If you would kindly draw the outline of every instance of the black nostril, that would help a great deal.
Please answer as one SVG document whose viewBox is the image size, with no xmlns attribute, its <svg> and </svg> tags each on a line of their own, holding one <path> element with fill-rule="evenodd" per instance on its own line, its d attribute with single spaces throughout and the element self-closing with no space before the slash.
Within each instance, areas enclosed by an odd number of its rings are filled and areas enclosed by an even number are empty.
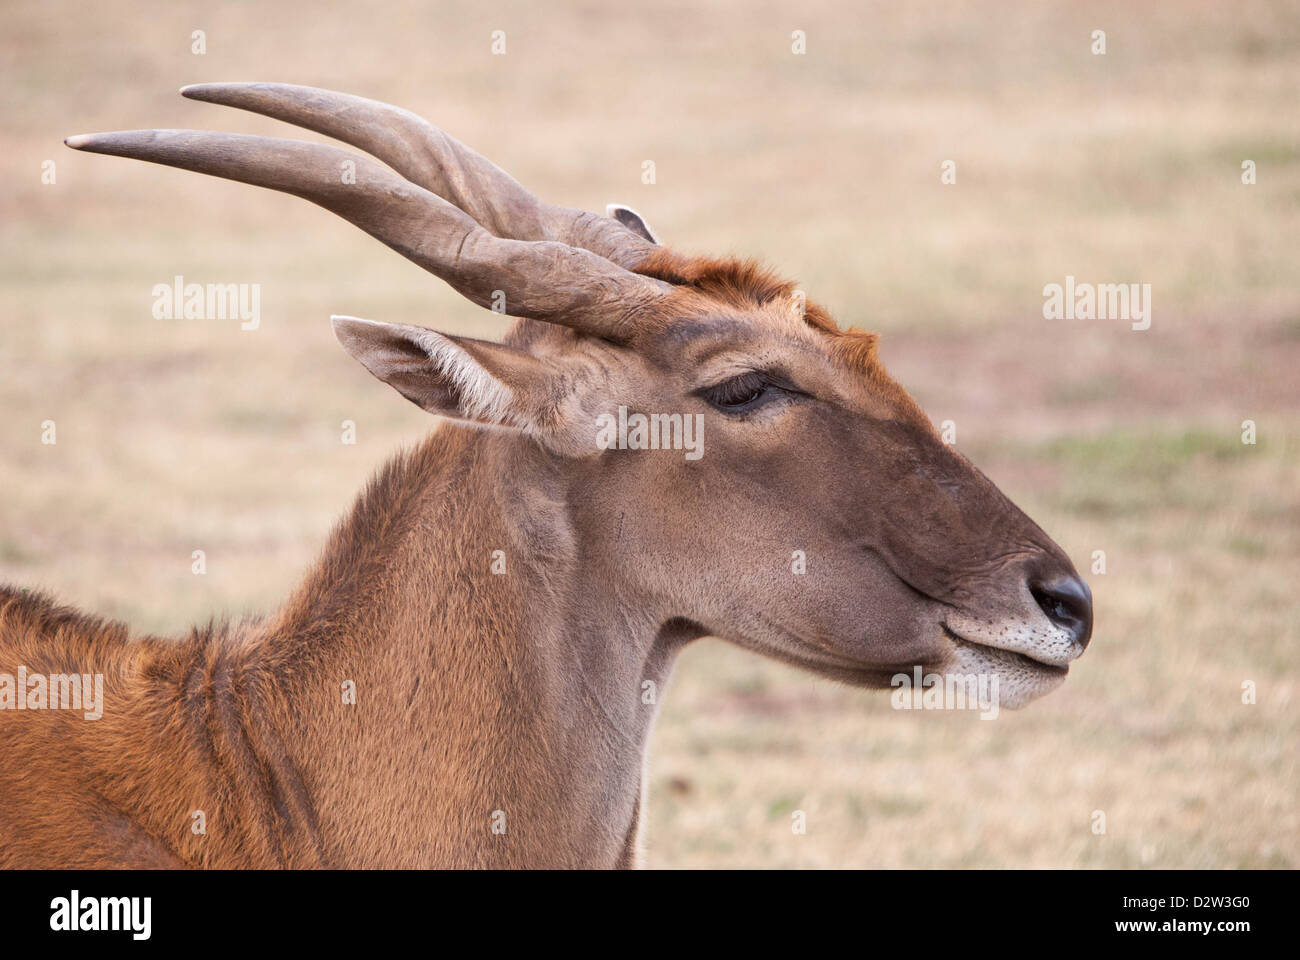
<svg viewBox="0 0 1300 960">
<path fill-rule="evenodd" d="M 1052 622 L 1071 632 L 1076 642 L 1086 649 L 1092 632 L 1092 602 L 1090 588 L 1077 576 L 1067 576 L 1047 582 L 1034 582 L 1030 584 L 1031 593 L 1040 607 Z"/>
</svg>

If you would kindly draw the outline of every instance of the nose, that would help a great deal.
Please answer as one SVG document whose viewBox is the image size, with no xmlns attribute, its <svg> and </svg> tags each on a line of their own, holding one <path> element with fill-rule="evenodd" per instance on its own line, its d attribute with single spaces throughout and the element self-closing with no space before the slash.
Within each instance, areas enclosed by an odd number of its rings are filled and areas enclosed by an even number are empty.
<svg viewBox="0 0 1300 960">
<path fill-rule="evenodd" d="M 1074 640 L 1086 649 L 1091 636 L 1093 619 L 1091 590 L 1078 576 L 1069 575 L 1055 578 L 1049 581 L 1031 581 L 1030 591 L 1039 606 L 1053 623 L 1072 634 Z"/>
</svg>

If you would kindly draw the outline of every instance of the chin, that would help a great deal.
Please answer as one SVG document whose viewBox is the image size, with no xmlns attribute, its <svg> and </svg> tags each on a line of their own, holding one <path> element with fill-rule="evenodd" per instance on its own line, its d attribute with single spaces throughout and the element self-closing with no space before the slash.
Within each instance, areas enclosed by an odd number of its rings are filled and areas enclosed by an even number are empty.
<svg viewBox="0 0 1300 960">
<path fill-rule="evenodd" d="M 932 669 L 946 677 L 983 676 L 997 681 L 998 706 L 1010 709 L 1018 709 L 1054 690 L 1062 684 L 1068 674 L 1068 667 L 1045 663 L 1021 653 L 963 641 L 955 641 L 949 656 Z"/>
</svg>

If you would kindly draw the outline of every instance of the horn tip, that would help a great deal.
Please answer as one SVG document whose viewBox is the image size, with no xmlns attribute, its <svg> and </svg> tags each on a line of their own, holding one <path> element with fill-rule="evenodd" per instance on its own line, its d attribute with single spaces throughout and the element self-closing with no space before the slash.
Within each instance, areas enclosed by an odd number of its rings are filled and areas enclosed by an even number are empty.
<svg viewBox="0 0 1300 960">
<path fill-rule="evenodd" d="M 256 84 L 245 82 L 203 82 L 184 85 L 179 90 L 180 95 L 189 99 L 210 102 L 221 102 L 219 99 L 223 94 L 227 96 L 243 88 L 255 86 Z"/>
<path fill-rule="evenodd" d="M 73 149 L 80 150 L 86 148 L 92 141 L 94 135 L 88 134 L 81 134 L 67 137 L 64 140 L 65 145 Z"/>
</svg>

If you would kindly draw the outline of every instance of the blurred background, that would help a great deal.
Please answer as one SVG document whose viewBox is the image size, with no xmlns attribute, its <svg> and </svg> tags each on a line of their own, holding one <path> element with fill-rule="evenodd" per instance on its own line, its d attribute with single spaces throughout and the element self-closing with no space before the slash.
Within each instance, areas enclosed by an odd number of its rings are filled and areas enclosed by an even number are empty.
<svg viewBox="0 0 1300 960">
<path fill-rule="evenodd" d="M 545 199 L 598 211 L 615 199 L 639 209 L 666 242 L 689 252 L 754 254 L 781 268 L 846 325 L 881 331 L 883 361 L 936 421 L 953 420 L 959 446 L 1068 551 L 1096 594 L 1095 640 L 1058 692 L 993 724 L 972 713 L 893 712 L 887 695 L 843 688 L 706 639 L 679 661 L 651 747 L 649 866 L 1294 867 L 1300 863 L 1297 579 L 1300 572 L 1300 17 L 1296 3 L 740 3 L 246 3 L 6 2 L 1 40 L 4 149 L 0 153 L 0 577 L 154 632 L 179 632 L 195 620 L 270 611 L 295 583 L 372 471 L 431 427 L 426 415 L 371 379 L 337 347 L 326 318 L 337 312 L 494 338 L 504 325 L 349 225 L 298 199 L 138 162 L 75 153 L 60 144 L 67 134 L 144 127 L 196 127 L 314 138 L 263 118 L 180 98 L 179 85 L 208 80 L 280 80 L 354 92 L 415 110 L 493 159 Z M 1152 284 L 1152 328 L 1137 333 L 1123 320 L 1044 320 L 1042 287 L 1065 279 Z M 180 274 L 189 282 L 261 284 L 261 328 L 244 332 L 237 321 L 154 320 L 152 288 Z M 192 550 L 207 551 L 207 576 L 191 574 Z M 340 443 L 342 420 L 356 421 L 357 444 Z M 44 420 L 56 421 L 57 445 L 40 443 Z M 793 811 L 806 811 L 807 834 L 791 833 Z M 1256 422 L 1257 444 L 1240 442 L 1245 419 Z M 1106 54 L 1092 54 L 1094 29 L 1106 31 Z M 1242 184 L 1244 160 L 1255 161 L 1257 184 Z M 946 160 L 956 163 L 956 184 L 939 182 Z M 792 53 L 793 31 L 805 31 L 806 54 Z"/>
</svg>

